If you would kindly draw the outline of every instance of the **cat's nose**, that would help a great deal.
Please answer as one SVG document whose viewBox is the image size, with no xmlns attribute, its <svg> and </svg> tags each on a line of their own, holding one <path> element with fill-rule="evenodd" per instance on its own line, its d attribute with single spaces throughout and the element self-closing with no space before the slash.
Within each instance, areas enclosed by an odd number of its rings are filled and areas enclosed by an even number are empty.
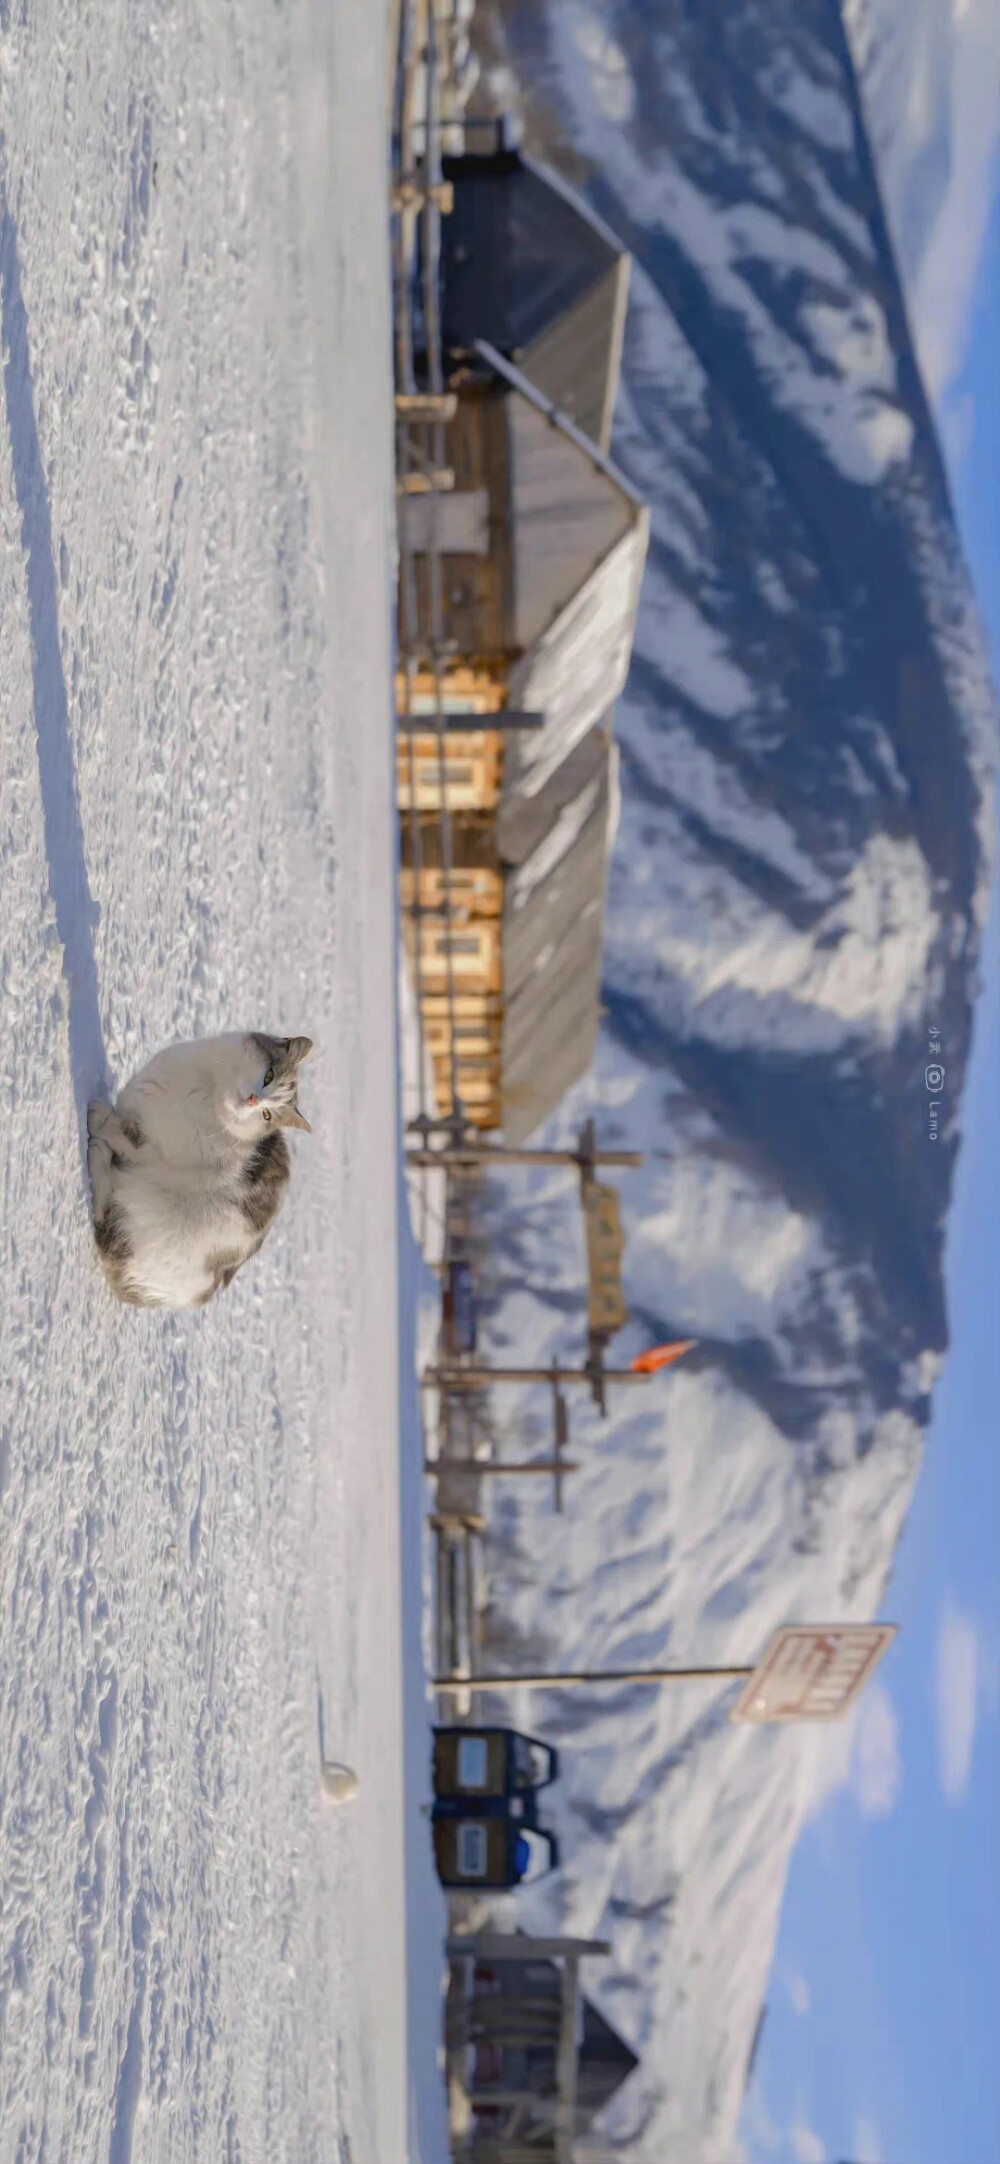
<svg viewBox="0 0 1000 2164">
<path fill-rule="evenodd" d="M 256 1094 L 251 1094 L 245 1099 L 245 1103 L 249 1106 L 256 1106 L 259 1100 Z"/>
</svg>

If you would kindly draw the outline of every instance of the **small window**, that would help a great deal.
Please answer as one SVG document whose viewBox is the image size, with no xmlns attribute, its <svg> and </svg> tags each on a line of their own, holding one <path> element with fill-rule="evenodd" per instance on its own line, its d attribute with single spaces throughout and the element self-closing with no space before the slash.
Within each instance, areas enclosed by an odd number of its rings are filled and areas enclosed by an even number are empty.
<svg viewBox="0 0 1000 2164">
<path fill-rule="evenodd" d="M 487 1739 L 477 1736 L 465 1736 L 458 1742 L 457 1763 L 458 1784 L 466 1789 L 485 1789 L 487 1781 Z"/>
<path fill-rule="evenodd" d="M 467 714 L 478 715 L 485 710 L 484 694 L 479 693 L 465 694 L 442 687 L 440 703 L 440 711 L 445 714 Z M 431 692 L 415 692 L 409 706 L 409 714 L 416 717 L 436 716 L 439 710 L 436 695 Z"/>
<path fill-rule="evenodd" d="M 458 1872 L 464 1878 L 484 1878 L 487 1866 L 487 1833 L 484 1824 L 463 1821 L 458 1827 Z"/>
</svg>

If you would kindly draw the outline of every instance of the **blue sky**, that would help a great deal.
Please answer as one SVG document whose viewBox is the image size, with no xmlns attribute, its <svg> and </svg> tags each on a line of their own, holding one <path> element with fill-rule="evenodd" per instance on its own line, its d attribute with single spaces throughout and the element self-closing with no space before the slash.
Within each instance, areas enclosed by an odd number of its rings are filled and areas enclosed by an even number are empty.
<svg viewBox="0 0 1000 2164">
<path fill-rule="evenodd" d="M 754 2164 L 1000 2164 L 1000 1388 L 1000 910 L 995 892 L 963 1114 L 964 1139 L 949 1230 L 947 1264 L 952 1344 L 937 1390 L 925 1464 L 884 1609 L 902 1627 L 867 1710 L 867 1770 L 836 1792 L 803 1833 L 789 1877 L 766 2021 L 743 2129 Z M 958 515 L 1000 683 L 1000 187 L 996 188 L 963 363 L 948 390 L 947 410 L 962 423 L 944 430 Z"/>
</svg>

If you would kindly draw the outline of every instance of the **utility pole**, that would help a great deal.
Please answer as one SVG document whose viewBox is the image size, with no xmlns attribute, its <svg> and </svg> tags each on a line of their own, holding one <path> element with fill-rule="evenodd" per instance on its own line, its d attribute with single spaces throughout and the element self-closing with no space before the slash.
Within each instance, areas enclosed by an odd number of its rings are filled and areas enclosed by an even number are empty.
<svg viewBox="0 0 1000 2164">
<path fill-rule="evenodd" d="M 488 1460 L 426 1459 L 424 1471 L 431 1476 L 439 1476 L 446 1466 L 449 1471 L 468 1472 L 478 1477 L 512 1477 L 555 1475 L 579 1470 L 579 1463 L 560 1457 L 513 1462 Z"/>
<path fill-rule="evenodd" d="M 627 1171 L 636 1171 L 643 1162 L 643 1153 L 637 1149 L 597 1149 L 592 1118 L 583 1125 L 576 1149 L 506 1149 L 502 1143 L 476 1143 L 472 1140 L 450 1140 L 443 1149 L 432 1149 L 427 1138 L 438 1122 L 410 1120 L 411 1130 L 420 1130 L 425 1137 L 418 1149 L 407 1149 L 407 1164 L 445 1164 L 452 1173 L 478 1173 L 487 1164 L 575 1164 L 582 1177 L 587 1177 L 598 1164 L 617 1164 Z M 448 1130 L 450 1120 L 438 1124 Z"/>
<path fill-rule="evenodd" d="M 564 1689 L 589 1686 L 685 1683 L 704 1681 L 716 1684 L 742 1682 L 745 1687 L 731 1714 L 736 1721 L 753 1725 L 818 1720 L 826 1722 L 842 1718 L 895 1638 L 896 1626 L 883 1623 L 783 1626 L 773 1633 L 761 1659 L 752 1665 L 700 1666 L 595 1671 L 527 1672 L 504 1675 L 436 1676 L 433 1687 L 440 1692 L 502 1693 L 520 1689 Z"/>
<path fill-rule="evenodd" d="M 482 1365 L 449 1365 L 425 1368 L 421 1379 L 422 1387 L 436 1387 L 452 1392 L 475 1391 L 496 1383 L 550 1384 L 577 1383 L 593 1384 L 595 1371 L 590 1365 L 579 1368 L 525 1367 L 493 1367 Z M 648 1373 L 625 1369 L 602 1369 L 604 1381 L 637 1384 L 650 1380 Z"/>
<path fill-rule="evenodd" d="M 666 1668 L 660 1669 L 520 1673 L 501 1676 L 435 1677 L 434 1688 L 443 1693 L 457 1690 L 492 1693 L 500 1693 L 517 1689 L 559 1689 L 602 1684 L 623 1685 L 702 1681 L 723 1682 L 745 1681 L 756 1674 L 756 1665 L 747 1666 Z"/>
<path fill-rule="evenodd" d="M 539 1165 L 550 1166 L 579 1165 L 579 1153 L 569 1150 L 516 1148 L 497 1145 L 466 1143 L 449 1144 L 439 1150 L 423 1146 L 406 1152 L 407 1163 L 426 1168 L 443 1167 L 456 1171 L 479 1170 L 492 1164 L 501 1167 Z M 592 1162 L 602 1166 L 637 1168 L 644 1162 L 640 1153 L 622 1151 L 601 1152 Z"/>
<path fill-rule="evenodd" d="M 475 1362 L 443 1363 L 425 1368 L 421 1377 L 421 1388 L 436 1388 L 454 1394 L 479 1391 L 497 1383 L 529 1385 L 549 1382 L 554 1394 L 556 1446 L 558 1455 L 568 1438 L 567 1412 L 560 1388 L 565 1383 L 581 1383 L 589 1386 L 593 1399 L 603 1415 L 607 1413 L 606 1390 L 607 1383 L 635 1384 L 648 1382 L 654 1374 L 671 1365 L 694 1348 L 695 1340 L 685 1340 L 652 1349 L 639 1357 L 627 1368 L 607 1368 L 604 1363 L 605 1339 L 591 1331 L 589 1356 L 585 1366 L 561 1368 L 555 1360 L 549 1368 L 489 1366 Z"/>
</svg>

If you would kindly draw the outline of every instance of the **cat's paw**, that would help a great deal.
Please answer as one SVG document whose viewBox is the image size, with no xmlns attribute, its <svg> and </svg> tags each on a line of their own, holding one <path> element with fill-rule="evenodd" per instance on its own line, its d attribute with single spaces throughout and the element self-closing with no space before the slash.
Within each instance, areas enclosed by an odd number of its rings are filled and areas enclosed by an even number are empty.
<svg viewBox="0 0 1000 2164">
<path fill-rule="evenodd" d="M 91 1139 L 101 1136 L 112 1117 L 111 1108 L 100 1100 L 93 1100 L 88 1104 L 87 1117 L 87 1129 L 88 1135 Z"/>
</svg>

